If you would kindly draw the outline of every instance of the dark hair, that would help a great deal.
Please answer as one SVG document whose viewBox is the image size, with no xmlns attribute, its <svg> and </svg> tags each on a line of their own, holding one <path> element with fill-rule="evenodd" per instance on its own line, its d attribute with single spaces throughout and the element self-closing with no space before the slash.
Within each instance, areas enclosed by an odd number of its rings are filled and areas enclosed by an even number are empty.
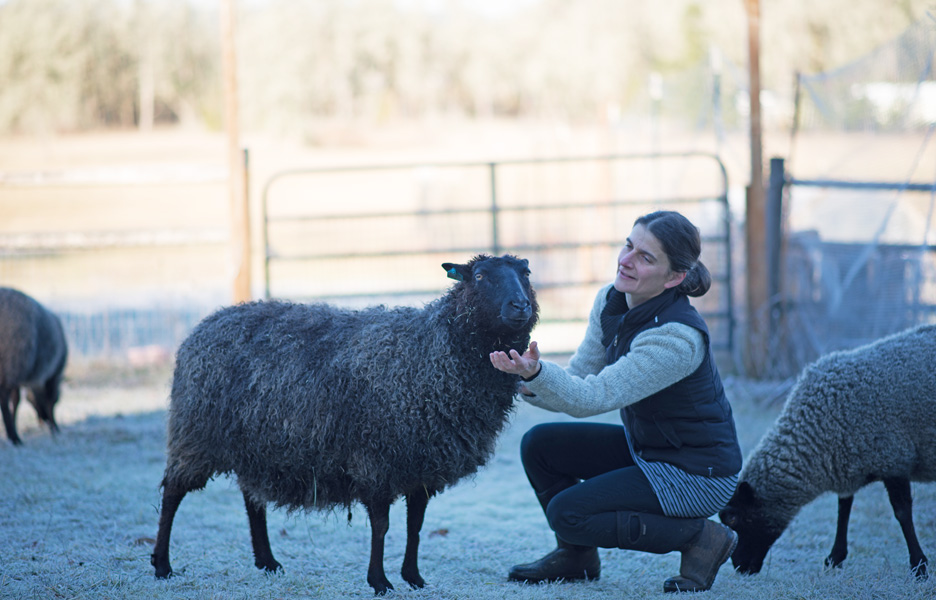
<svg viewBox="0 0 936 600">
<path fill-rule="evenodd" d="M 676 289 L 679 293 L 695 297 L 704 295 L 711 287 L 711 276 L 707 268 L 699 259 L 701 252 L 701 239 L 699 231 L 688 219 L 678 212 L 661 210 L 647 214 L 636 219 L 634 225 L 643 225 L 660 243 L 673 271 L 686 273 L 684 280 Z"/>
</svg>

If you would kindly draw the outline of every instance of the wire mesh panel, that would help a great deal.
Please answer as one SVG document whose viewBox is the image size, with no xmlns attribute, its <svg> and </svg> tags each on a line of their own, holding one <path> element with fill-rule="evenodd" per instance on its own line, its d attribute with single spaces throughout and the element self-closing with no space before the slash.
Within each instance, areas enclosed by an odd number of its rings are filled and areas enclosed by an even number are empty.
<svg viewBox="0 0 936 600">
<path fill-rule="evenodd" d="M 772 371 L 777 375 L 790 375 L 822 354 L 867 343 L 917 324 L 936 321 L 936 246 L 927 241 L 933 197 L 931 193 L 840 190 L 833 187 L 813 188 L 793 185 L 788 194 L 787 204 L 791 215 L 784 273 L 783 324 L 774 342 Z"/>
<path fill-rule="evenodd" d="M 930 17 L 917 22 L 896 39 L 879 47 L 871 53 L 834 70 L 798 77 L 802 95 L 799 102 L 799 126 L 804 129 L 825 129 L 849 131 L 904 131 L 916 128 L 926 128 L 936 120 L 936 74 L 933 69 L 936 55 L 936 22 Z"/>
</svg>

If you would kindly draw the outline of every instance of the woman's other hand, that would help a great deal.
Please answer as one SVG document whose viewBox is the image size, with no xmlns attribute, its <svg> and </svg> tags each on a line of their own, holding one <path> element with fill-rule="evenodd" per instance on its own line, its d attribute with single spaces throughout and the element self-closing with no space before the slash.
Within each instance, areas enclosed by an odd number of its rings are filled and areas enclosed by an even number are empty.
<svg viewBox="0 0 936 600">
<path fill-rule="evenodd" d="M 526 353 L 525 351 L 522 355 L 512 348 L 508 353 L 501 351 L 495 351 L 490 354 L 490 359 L 493 366 L 499 370 L 507 373 L 519 375 L 524 379 L 529 380 L 537 375 L 541 367 L 539 362 L 540 356 L 537 341 L 532 341 Z"/>
</svg>

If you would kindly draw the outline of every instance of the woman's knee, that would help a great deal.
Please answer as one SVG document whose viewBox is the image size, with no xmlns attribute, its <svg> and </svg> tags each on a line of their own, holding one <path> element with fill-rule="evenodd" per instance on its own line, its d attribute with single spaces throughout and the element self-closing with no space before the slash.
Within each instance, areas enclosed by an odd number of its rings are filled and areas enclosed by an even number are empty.
<svg viewBox="0 0 936 600">
<path fill-rule="evenodd" d="M 585 516 L 576 507 L 577 503 L 568 501 L 571 494 L 561 492 L 551 500 L 546 508 L 545 513 L 548 524 L 553 531 L 562 538 L 567 539 L 573 539 Z"/>
<path fill-rule="evenodd" d="M 542 455 L 543 450 L 549 442 L 550 437 L 551 424 L 539 424 L 533 427 L 524 434 L 521 440 L 520 449 L 521 459 L 524 465 L 530 464 L 530 461 L 534 460 Z"/>
</svg>

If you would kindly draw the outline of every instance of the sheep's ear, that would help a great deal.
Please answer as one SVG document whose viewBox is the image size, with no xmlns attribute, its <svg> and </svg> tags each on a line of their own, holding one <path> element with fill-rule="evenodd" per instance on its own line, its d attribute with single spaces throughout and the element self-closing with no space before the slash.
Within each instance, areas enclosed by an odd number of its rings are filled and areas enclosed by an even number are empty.
<svg viewBox="0 0 936 600">
<path fill-rule="evenodd" d="M 753 487 L 747 482 L 742 480 L 739 484 L 734 495 L 737 502 L 743 506 L 749 506 L 754 504 L 756 500 L 756 496 Z"/>
<path fill-rule="evenodd" d="M 469 267 L 465 264 L 443 263 L 442 268 L 446 270 L 448 277 L 455 280 L 460 281 L 470 278 L 471 272 Z"/>
</svg>

